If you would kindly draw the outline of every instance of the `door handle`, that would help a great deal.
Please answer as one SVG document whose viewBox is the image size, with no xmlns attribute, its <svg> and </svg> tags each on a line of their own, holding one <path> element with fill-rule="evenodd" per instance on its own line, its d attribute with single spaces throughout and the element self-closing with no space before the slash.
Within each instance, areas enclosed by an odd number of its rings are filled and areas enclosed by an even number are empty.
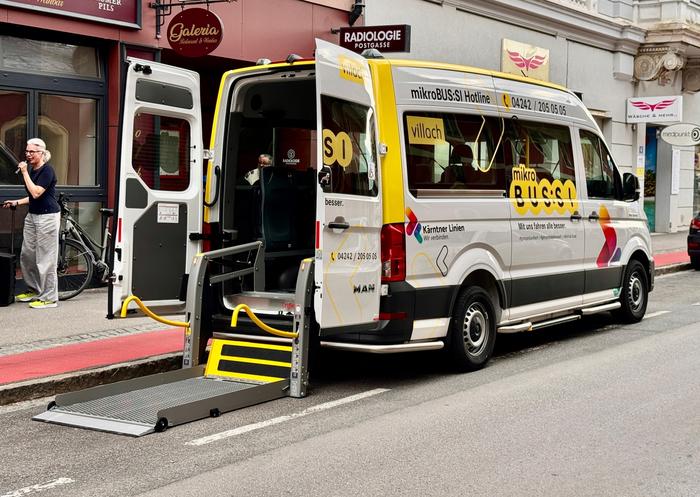
<svg viewBox="0 0 700 497">
<path fill-rule="evenodd" d="M 329 229 L 338 229 L 345 230 L 350 228 L 350 224 L 346 222 L 342 222 L 334 221 L 328 224 Z"/>
<path fill-rule="evenodd" d="M 598 221 L 600 218 L 598 214 L 594 210 L 588 217 L 589 220 L 594 221 Z"/>
<path fill-rule="evenodd" d="M 577 210 L 570 216 L 570 220 L 573 222 L 574 221 L 579 221 L 583 218 L 582 217 Z"/>
<path fill-rule="evenodd" d="M 328 227 L 331 229 L 338 229 L 345 230 L 350 228 L 350 224 L 341 216 L 337 216 L 333 221 L 328 223 Z"/>
</svg>

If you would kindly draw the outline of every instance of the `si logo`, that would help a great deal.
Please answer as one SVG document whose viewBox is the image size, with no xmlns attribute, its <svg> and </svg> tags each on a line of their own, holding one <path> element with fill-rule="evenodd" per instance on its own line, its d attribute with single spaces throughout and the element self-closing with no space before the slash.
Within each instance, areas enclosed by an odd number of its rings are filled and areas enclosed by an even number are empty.
<svg viewBox="0 0 700 497">
<path fill-rule="evenodd" d="M 346 132 L 340 131 L 337 135 L 329 129 L 323 129 L 322 135 L 323 145 L 323 162 L 325 166 L 330 166 L 336 163 L 345 168 L 349 166 L 353 157 L 353 149 L 351 140 L 349 136 Z"/>
</svg>

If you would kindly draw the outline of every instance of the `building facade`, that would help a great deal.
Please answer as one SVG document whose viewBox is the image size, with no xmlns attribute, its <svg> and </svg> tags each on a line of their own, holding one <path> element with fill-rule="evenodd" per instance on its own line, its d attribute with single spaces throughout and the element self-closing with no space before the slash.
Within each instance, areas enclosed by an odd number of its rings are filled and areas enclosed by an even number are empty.
<svg viewBox="0 0 700 497">
<path fill-rule="evenodd" d="M 46 141 L 58 179 L 58 190 L 69 195 L 79 219 L 99 240 L 100 226 L 99 207 L 112 206 L 117 165 L 121 97 L 122 61 L 128 55 L 175 65 L 199 72 L 205 125 L 204 143 L 208 143 L 206 123 L 211 121 L 220 78 L 225 71 L 254 63 L 258 59 L 283 60 L 292 52 L 306 58 L 312 57 L 315 37 L 337 42 L 336 28 L 348 25 L 350 12 L 356 3 L 352 0 L 222 0 L 200 1 L 195 5 L 169 0 L 98 0 L 72 1 L 0 0 L 0 200 L 26 196 L 20 176 L 15 174 L 18 160 L 24 160 L 25 141 L 38 136 Z M 186 57 L 172 49 L 166 34 L 169 22 L 177 13 L 190 8 L 205 9 L 217 15 L 222 25 L 220 45 L 207 56 Z M 9 246 L 9 214 L 7 210 L 0 218 L 0 250 Z M 19 234 L 25 209 L 18 212 L 16 230 Z M 22 237 L 15 236 L 15 244 L 18 248 Z"/>
<path fill-rule="evenodd" d="M 440 61 L 501 70 L 521 53 L 524 59 L 518 59 L 521 75 L 543 78 L 542 73 L 535 74 L 529 60 L 538 55 L 547 65 L 544 78 L 574 90 L 598 121 L 621 171 L 636 173 L 644 187 L 645 207 L 652 231 L 673 232 L 686 229 L 695 212 L 700 211 L 700 178 L 699 149 L 693 146 L 673 147 L 659 138 L 660 129 L 675 122 L 700 123 L 700 16 L 700 0 L 394 0 L 388 1 L 368 0 L 364 25 L 407 24 L 411 25 L 411 52 L 393 56 Z M 638 122 L 628 116 L 628 99 L 643 107 L 647 101 L 656 102 L 661 95 L 679 107 L 677 116 L 663 119 L 652 113 Z"/>
</svg>

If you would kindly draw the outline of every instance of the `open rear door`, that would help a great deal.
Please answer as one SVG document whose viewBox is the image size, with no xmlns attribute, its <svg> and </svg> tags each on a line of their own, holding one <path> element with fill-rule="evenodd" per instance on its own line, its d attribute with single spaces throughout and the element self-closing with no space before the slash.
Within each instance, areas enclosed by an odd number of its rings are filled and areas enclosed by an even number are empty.
<svg viewBox="0 0 700 497">
<path fill-rule="evenodd" d="M 152 307 L 180 305 L 180 289 L 193 257 L 199 250 L 199 241 L 189 239 L 190 235 L 201 232 L 203 156 L 199 80 L 197 73 L 149 61 L 129 58 L 124 97 L 117 216 L 115 234 L 114 273 L 112 309 L 117 314 L 125 298 L 133 294 Z"/>
<path fill-rule="evenodd" d="M 328 335 L 336 331 L 354 331 L 347 328 L 366 329 L 378 321 L 381 271 L 380 252 L 380 235 L 382 224 L 381 191 L 379 185 L 376 115 L 369 66 L 363 57 L 324 41 L 316 40 L 316 69 L 318 158 L 317 233 L 315 284 L 315 308 L 322 335 Z"/>
</svg>

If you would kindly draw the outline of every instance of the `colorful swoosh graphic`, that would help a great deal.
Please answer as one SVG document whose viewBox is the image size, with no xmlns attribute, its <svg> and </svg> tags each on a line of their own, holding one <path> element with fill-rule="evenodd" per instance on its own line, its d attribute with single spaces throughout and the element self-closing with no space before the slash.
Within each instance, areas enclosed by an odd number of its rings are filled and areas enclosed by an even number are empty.
<svg viewBox="0 0 700 497">
<path fill-rule="evenodd" d="M 423 240 L 421 232 L 422 228 L 415 214 L 411 209 L 407 207 L 405 211 L 409 221 L 406 226 L 406 234 L 410 236 L 413 235 L 419 243 L 423 243 Z"/>
<path fill-rule="evenodd" d="M 605 242 L 597 258 L 597 267 L 608 267 L 610 263 L 619 261 L 621 256 L 621 249 L 617 245 L 617 237 L 615 229 L 612 226 L 610 215 L 604 204 L 600 206 L 599 222 L 605 238 Z"/>
</svg>

